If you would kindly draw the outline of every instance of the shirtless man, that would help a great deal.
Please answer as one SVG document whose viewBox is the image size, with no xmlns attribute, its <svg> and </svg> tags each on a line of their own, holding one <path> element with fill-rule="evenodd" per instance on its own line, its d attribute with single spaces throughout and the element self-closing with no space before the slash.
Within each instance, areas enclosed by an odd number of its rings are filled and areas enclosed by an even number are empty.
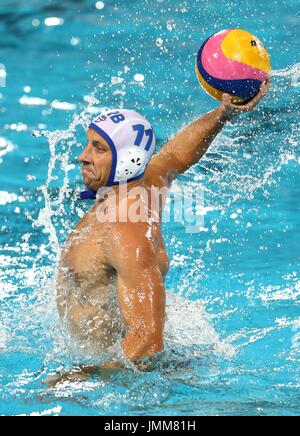
<svg viewBox="0 0 300 436">
<path fill-rule="evenodd" d="M 84 183 L 89 189 L 87 197 L 102 188 L 109 186 L 116 199 L 116 220 L 101 223 L 96 209 L 100 207 L 102 211 L 109 208 L 109 196 L 99 197 L 69 237 L 62 253 L 57 278 L 57 300 L 60 316 L 64 325 L 81 344 L 91 347 L 99 356 L 119 340 L 125 359 L 137 365 L 162 351 L 164 347 L 165 298 L 164 279 L 170 267 L 161 232 L 161 208 L 158 218 L 135 222 L 119 219 L 119 215 L 129 211 L 133 201 L 130 195 L 131 189 L 139 187 L 145 189 L 169 187 L 174 179 L 200 160 L 216 136 L 231 117 L 242 112 L 252 111 L 269 90 L 269 83 L 264 83 L 258 95 L 246 105 L 237 106 L 232 103 L 229 95 L 225 93 L 220 106 L 189 125 L 166 143 L 158 153 L 154 155 L 155 135 L 148 121 L 135 112 L 125 110 L 105 112 L 94 120 L 87 132 L 88 144 L 79 156 Z M 121 366 L 119 359 L 111 359 L 100 365 L 104 368 L 117 368 Z M 83 374 L 92 374 L 88 367 L 82 367 L 75 373 L 75 379 L 81 379 Z M 125 181 L 129 195 L 123 196 L 119 193 Z M 59 380 L 74 380 L 74 373 L 61 376 Z M 147 201 L 143 203 L 149 218 L 151 211 L 151 206 Z"/>
</svg>

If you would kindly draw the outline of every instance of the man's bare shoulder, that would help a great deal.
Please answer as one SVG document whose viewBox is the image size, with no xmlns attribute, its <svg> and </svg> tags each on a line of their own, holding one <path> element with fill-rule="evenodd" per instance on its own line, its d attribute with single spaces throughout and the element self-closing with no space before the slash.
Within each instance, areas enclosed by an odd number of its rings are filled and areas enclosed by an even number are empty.
<svg viewBox="0 0 300 436">
<path fill-rule="evenodd" d="M 153 228 L 153 224 L 145 222 L 117 222 L 111 224 L 111 235 L 110 239 L 111 243 L 108 250 L 108 257 L 112 266 L 116 269 L 123 265 L 129 268 L 131 264 L 142 267 L 150 262 L 149 261 L 155 257 L 155 241 Z"/>
</svg>

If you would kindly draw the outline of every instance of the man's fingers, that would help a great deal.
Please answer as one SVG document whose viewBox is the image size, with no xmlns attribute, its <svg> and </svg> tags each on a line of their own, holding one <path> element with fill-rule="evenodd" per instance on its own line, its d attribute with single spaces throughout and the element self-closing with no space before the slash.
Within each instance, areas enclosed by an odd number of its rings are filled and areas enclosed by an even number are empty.
<svg viewBox="0 0 300 436">
<path fill-rule="evenodd" d="M 262 85 L 260 89 L 263 94 L 263 96 L 266 96 L 268 94 L 270 87 L 270 81 L 268 78 Z"/>
<path fill-rule="evenodd" d="M 266 97 L 269 91 L 270 87 L 270 80 L 268 77 L 262 84 L 258 93 L 254 98 L 244 105 L 234 105 L 237 111 L 238 112 L 242 112 L 249 111 L 253 110 L 264 97 Z"/>
<path fill-rule="evenodd" d="M 249 105 L 253 107 L 253 108 L 256 107 L 256 106 L 264 96 L 264 93 L 260 90 L 256 96 L 249 102 L 248 102 L 246 106 Z"/>
<path fill-rule="evenodd" d="M 257 95 L 245 105 L 235 105 L 235 108 L 237 112 L 245 112 L 252 111 L 258 104 L 267 94 L 269 90 L 270 86 L 270 82 L 268 81 L 267 81 L 262 84 L 262 85 Z"/>
<path fill-rule="evenodd" d="M 222 102 L 228 116 L 232 116 L 232 115 L 244 112 L 249 112 L 253 110 L 258 104 L 268 93 L 270 86 L 270 82 L 269 78 L 264 82 L 262 84 L 260 90 L 256 96 L 251 100 L 247 103 L 242 105 L 237 105 L 232 103 L 232 97 L 229 93 L 224 93 L 222 96 Z"/>
<path fill-rule="evenodd" d="M 222 100 L 223 104 L 228 105 L 230 105 L 232 102 L 230 94 L 224 93 L 222 96 Z"/>
<path fill-rule="evenodd" d="M 253 110 L 254 109 L 254 105 L 251 103 L 249 103 L 244 105 L 238 106 L 236 104 L 235 108 L 236 112 L 248 112 Z"/>
</svg>

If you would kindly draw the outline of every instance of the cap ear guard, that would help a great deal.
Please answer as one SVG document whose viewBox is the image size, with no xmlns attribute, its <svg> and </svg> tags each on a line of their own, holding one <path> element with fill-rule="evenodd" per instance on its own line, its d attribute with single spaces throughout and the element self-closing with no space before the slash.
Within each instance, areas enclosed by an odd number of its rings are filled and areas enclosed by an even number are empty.
<svg viewBox="0 0 300 436">
<path fill-rule="evenodd" d="M 128 149 L 124 151 L 120 157 L 116 167 L 115 180 L 116 182 L 127 181 L 143 174 L 145 170 L 147 161 L 147 152 L 143 149 L 137 146 L 133 146 Z"/>
</svg>

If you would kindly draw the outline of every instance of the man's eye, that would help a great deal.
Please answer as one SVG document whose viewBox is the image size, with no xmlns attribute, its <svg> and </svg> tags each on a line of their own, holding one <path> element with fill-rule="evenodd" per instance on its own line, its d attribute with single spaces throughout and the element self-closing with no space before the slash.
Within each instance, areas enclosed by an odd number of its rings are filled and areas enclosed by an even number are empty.
<svg viewBox="0 0 300 436">
<path fill-rule="evenodd" d="M 92 144 L 96 149 L 101 151 L 105 151 L 103 145 L 101 143 L 93 142 Z"/>
</svg>

